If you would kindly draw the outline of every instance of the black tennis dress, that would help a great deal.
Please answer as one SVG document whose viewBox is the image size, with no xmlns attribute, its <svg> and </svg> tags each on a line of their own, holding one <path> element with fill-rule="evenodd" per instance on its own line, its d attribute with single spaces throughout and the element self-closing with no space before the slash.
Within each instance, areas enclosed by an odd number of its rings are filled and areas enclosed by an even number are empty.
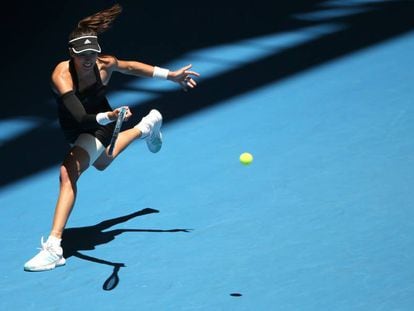
<svg viewBox="0 0 414 311">
<path fill-rule="evenodd" d="M 74 85 L 74 90 L 76 95 L 79 99 L 88 114 L 96 114 L 100 112 L 113 111 L 106 97 L 106 87 L 102 82 L 97 65 L 94 65 L 94 70 L 96 81 L 93 85 L 79 92 L 79 83 L 72 59 L 69 62 L 69 69 Z M 96 137 L 106 148 L 110 143 L 111 138 L 115 125 L 116 124 L 112 123 L 106 125 L 102 125 L 96 124 L 96 128 L 91 128 L 87 129 L 81 128 L 70 112 L 64 105 L 60 96 L 57 97 L 58 107 L 58 116 L 60 125 L 66 139 L 69 143 L 73 144 L 80 134 L 84 133 L 88 133 Z"/>
</svg>

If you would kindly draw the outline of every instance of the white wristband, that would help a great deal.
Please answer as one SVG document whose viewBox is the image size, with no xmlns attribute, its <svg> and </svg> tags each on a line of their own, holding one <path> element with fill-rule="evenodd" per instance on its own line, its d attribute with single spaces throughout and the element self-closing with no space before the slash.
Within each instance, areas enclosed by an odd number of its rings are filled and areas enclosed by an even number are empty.
<svg viewBox="0 0 414 311">
<path fill-rule="evenodd" d="M 102 125 L 106 125 L 112 122 L 113 121 L 109 119 L 108 114 L 107 112 L 101 112 L 96 115 L 96 120 L 98 124 Z"/>
<path fill-rule="evenodd" d="M 154 66 L 153 77 L 154 78 L 166 79 L 168 78 L 169 70 L 164 68 L 159 68 L 161 67 Z"/>
</svg>

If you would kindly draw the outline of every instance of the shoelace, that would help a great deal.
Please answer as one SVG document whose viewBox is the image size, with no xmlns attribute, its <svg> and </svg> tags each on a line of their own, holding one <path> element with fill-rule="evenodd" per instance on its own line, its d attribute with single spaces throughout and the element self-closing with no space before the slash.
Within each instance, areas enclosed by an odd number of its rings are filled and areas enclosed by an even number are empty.
<svg viewBox="0 0 414 311">
<path fill-rule="evenodd" d="M 38 248 L 40 251 L 50 252 L 48 253 L 56 254 L 56 252 L 53 248 L 53 245 L 49 244 L 46 242 L 44 242 L 44 238 L 42 236 L 41 241 L 41 246 L 42 247 Z"/>
</svg>

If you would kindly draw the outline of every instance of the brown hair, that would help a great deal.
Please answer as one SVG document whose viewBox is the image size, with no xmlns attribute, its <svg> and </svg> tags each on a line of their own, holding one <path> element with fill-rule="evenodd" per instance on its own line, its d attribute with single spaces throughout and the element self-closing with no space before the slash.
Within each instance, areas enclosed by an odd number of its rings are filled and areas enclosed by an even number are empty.
<svg viewBox="0 0 414 311">
<path fill-rule="evenodd" d="M 98 12 L 90 16 L 86 17 L 79 21 L 76 28 L 71 32 L 69 36 L 69 40 L 82 36 L 87 35 L 97 35 L 104 32 L 110 28 L 113 22 L 122 11 L 122 8 L 120 4 L 116 4 L 111 7 L 107 9 Z"/>
</svg>

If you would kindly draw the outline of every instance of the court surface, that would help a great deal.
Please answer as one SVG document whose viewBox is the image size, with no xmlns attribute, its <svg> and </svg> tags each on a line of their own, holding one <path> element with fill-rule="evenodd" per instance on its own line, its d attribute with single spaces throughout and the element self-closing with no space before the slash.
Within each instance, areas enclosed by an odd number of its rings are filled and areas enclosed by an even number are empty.
<svg viewBox="0 0 414 311">
<path fill-rule="evenodd" d="M 165 123 L 163 128 L 164 146 L 158 154 L 148 153 L 144 141 L 134 142 L 104 173 L 90 168 L 80 179 L 77 202 L 68 224 L 64 243 L 67 265 L 49 272 L 29 273 L 23 271 L 23 264 L 38 251 L 40 237 L 48 234 L 58 189 L 59 164 L 0 189 L 1 256 L 0 279 L 0 310 L 361 310 L 412 310 L 414 305 L 414 145 L 413 66 L 414 32 L 409 32 L 291 75 L 225 98 L 208 107 Z M 299 33 L 263 37 L 190 53 L 170 64 L 189 62 L 204 76 L 199 79 L 199 89 L 203 89 L 203 80 L 262 58 L 282 45 L 281 49 L 340 30 L 342 25 L 327 25 L 319 28 L 305 28 Z M 131 101 L 131 106 L 163 92 L 134 92 L 130 85 L 110 95 L 111 103 L 120 98 Z M 134 85 L 137 89 L 168 90 L 177 86 L 167 82 L 138 80 Z M 237 157 L 244 151 L 252 153 L 255 161 L 249 166 L 241 165 Z M 239 59 L 231 59 L 232 55 L 243 55 Z"/>
</svg>

